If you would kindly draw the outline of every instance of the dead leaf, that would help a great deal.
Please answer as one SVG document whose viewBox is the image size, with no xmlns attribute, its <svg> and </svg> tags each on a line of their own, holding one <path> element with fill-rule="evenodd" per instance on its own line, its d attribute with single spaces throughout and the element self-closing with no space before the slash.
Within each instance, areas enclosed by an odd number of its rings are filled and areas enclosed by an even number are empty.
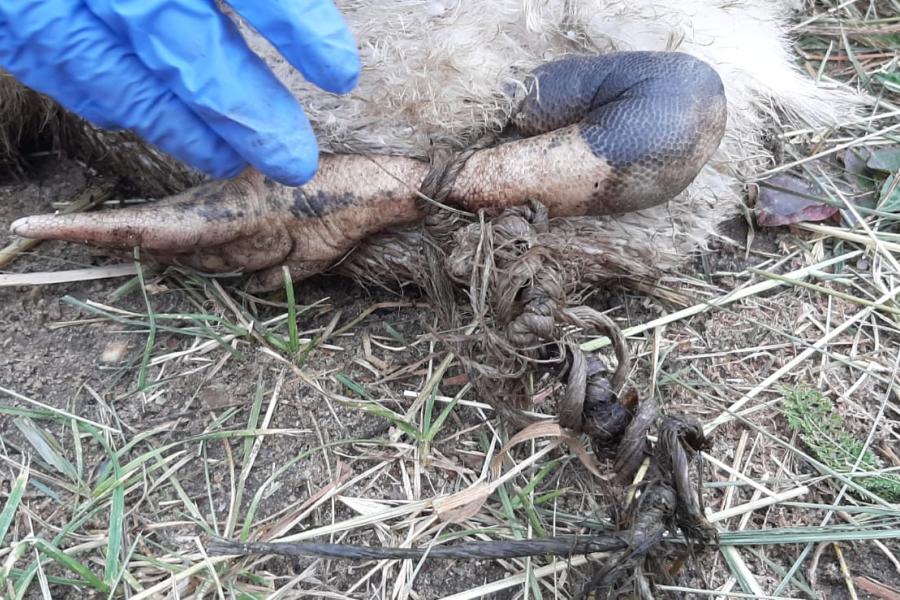
<svg viewBox="0 0 900 600">
<path fill-rule="evenodd" d="M 459 523 L 476 515 L 495 489 L 495 485 L 481 481 L 469 487 L 452 495 L 436 499 L 433 504 L 434 511 L 442 521 L 453 523 Z"/>
<path fill-rule="evenodd" d="M 755 210 L 759 226 L 772 227 L 804 222 L 812 222 L 829 220 L 839 213 L 838 208 L 823 203 L 815 199 L 822 193 L 814 183 L 794 176 L 778 174 L 761 183 Z"/>
<path fill-rule="evenodd" d="M 853 580 L 857 587 L 877 598 L 884 600 L 900 600 L 900 590 L 886 585 L 876 581 L 868 577 L 860 577 L 853 578 Z"/>
<path fill-rule="evenodd" d="M 514 446 L 526 441 L 542 438 L 556 438 L 565 443 L 575 454 L 586 468 L 595 476 L 602 479 L 608 479 L 599 472 L 598 464 L 591 456 L 574 433 L 561 427 L 556 421 L 545 421 L 531 424 L 520 431 L 507 442 L 492 461 L 491 468 L 494 478 L 499 477 L 502 467 L 503 460 L 508 457 L 509 453 Z"/>
</svg>

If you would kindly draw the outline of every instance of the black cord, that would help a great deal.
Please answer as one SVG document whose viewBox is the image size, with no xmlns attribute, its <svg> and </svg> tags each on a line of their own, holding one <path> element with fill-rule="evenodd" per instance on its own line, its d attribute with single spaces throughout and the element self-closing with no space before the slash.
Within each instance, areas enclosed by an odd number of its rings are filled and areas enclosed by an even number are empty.
<svg viewBox="0 0 900 600">
<path fill-rule="evenodd" d="M 296 556 L 353 560 L 416 559 L 426 556 L 431 559 L 492 559 L 515 558 L 539 555 L 549 555 L 565 557 L 595 553 L 619 551 L 627 548 L 628 544 L 622 537 L 613 534 L 597 536 L 565 536 L 541 539 L 498 541 L 475 541 L 443 546 L 439 545 L 425 548 L 374 547 L 355 545 L 305 542 L 298 543 L 284 542 L 243 542 L 214 538 L 207 544 L 207 553 L 212 556 L 237 556 L 270 554 L 284 556 Z"/>
</svg>

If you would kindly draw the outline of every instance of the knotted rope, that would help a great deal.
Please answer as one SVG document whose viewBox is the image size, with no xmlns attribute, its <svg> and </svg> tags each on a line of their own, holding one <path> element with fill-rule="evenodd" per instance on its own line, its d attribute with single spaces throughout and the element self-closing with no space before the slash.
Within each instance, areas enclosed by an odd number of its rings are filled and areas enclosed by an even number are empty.
<svg viewBox="0 0 900 600">
<path fill-rule="evenodd" d="M 662 416 L 655 398 L 641 399 L 626 384 L 632 361 L 623 334 L 612 318 L 580 302 L 587 284 L 627 278 L 630 282 L 653 280 L 652 257 L 615 252 L 588 218 L 551 220 L 544 205 L 533 203 L 492 214 L 485 211 L 473 216 L 445 210 L 442 205 L 465 162 L 476 150 L 496 142 L 496 137 L 486 136 L 462 152 L 434 152 L 431 169 L 420 188 L 426 218 L 418 227 L 374 237 L 339 266 L 338 272 L 371 282 L 383 283 L 390 272 L 400 284 L 413 283 L 425 291 L 443 322 L 445 333 L 440 339 L 454 350 L 479 396 L 492 404 L 504 420 L 520 428 L 530 422 L 522 410 L 531 403 L 527 375 L 550 373 L 565 385 L 556 409 L 561 427 L 589 436 L 597 457 L 613 459 L 617 484 L 630 484 L 642 466 L 646 468 L 637 499 L 628 508 L 615 533 L 575 540 L 533 541 L 514 544 L 499 542 L 489 550 L 483 541 L 427 550 L 431 558 L 473 558 L 522 556 L 516 553 L 578 553 L 601 549 L 612 553 L 606 565 L 595 572 L 587 588 L 607 594 L 628 581 L 643 599 L 651 596 L 647 560 L 663 557 L 674 548 L 663 540 L 679 528 L 688 539 L 706 543 L 716 535 L 703 516 L 700 499 L 690 477 L 690 462 L 706 444 L 700 424 L 682 417 Z M 308 544 L 239 544 L 217 540 L 209 551 L 221 554 L 298 554 L 357 559 L 378 558 L 418 558 L 426 549 L 380 549 Z M 572 336 L 575 331 L 608 336 L 617 363 L 612 370 L 596 356 L 583 352 Z M 659 441 L 654 447 L 647 436 L 655 427 Z M 459 303 L 460 289 L 466 301 Z"/>
</svg>

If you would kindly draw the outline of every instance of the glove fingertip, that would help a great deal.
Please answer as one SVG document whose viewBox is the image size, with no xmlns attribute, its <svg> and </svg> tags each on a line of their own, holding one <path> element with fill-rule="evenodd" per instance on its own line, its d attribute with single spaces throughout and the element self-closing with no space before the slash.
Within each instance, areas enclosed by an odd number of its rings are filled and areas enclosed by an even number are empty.
<svg viewBox="0 0 900 600">
<path fill-rule="evenodd" d="M 200 169 L 215 179 L 229 179 L 237 176 L 249 166 L 245 161 L 239 159 L 231 161 L 213 161 L 208 167 Z"/>
<path fill-rule="evenodd" d="M 319 163 L 319 159 L 318 152 L 312 151 L 293 158 L 286 164 L 282 164 L 262 165 L 257 168 L 272 179 L 277 182 L 287 186 L 296 187 L 301 186 L 309 182 L 315 175 L 318 169 Z"/>
<path fill-rule="evenodd" d="M 302 186 L 311 180 L 317 173 L 319 166 L 319 148 L 316 140 L 311 131 L 307 132 L 301 130 L 286 135 L 284 131 L 272 132 L 263 144 L 252 140 L 260 137 L 256 132 L 247 139 L 232 141 L 240 145 L 235 147 L 249 164 L 271 179 L 281 184 L 292 187 Z"/>
<path fill-rule="evenodd" d="M 361 63 L 358 54 L 354 52 L 348 54 L 347 59 L 335 66 L 334 70 L 327 79 L 328 83 L 328 87 L 327 91 L 337 94 L 346 94 L 352 91 L 358 84 L 361 72 Z"/>
</svg>

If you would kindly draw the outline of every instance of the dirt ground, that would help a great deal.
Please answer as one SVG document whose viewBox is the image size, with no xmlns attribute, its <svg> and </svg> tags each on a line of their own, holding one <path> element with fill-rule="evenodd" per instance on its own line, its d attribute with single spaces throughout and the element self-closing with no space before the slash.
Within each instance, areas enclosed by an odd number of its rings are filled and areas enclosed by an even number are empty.
<svg viewBox="0 0 900 600">
<path fill-rule="evenodd" d="M 300 330 L 319 331 L 334 319 L 343 324 L 377 303 L 390 303 L 310 354 L 302 369 L 293 369 L 260 344 L 241 342 L 233 355 L 220 347 L 205 353 L 191 352 L 148 369 L 149 387 L 137 390 L 139 368 L 147 340 L 147 328 L 102 317 L 70 300 L 94 302 L 146 316 L 148 301 L 155 315 L 204 311 L 232 319 L 229 309 L 186 279 L 156 277 L 149 281 L 147 302 L 137 288 L 120 295 L 121 279 L 0 289 L 0 387 L 6 389 L 0 404 L 32 410 L 40 403 L 115 429 L 111 439 L 120 446 L 147 433 L 137 450 L 161 447 L 215 430 L 246 428 L 257 393 L 262 392 L 262 413 L 277 396 L 267 428 L 281 433 L 266 437 L 247 476 L 239 514 L 245 515 L 256 490 L 266 487 L 253 526 L 266 527 L 304 511 L 305 502 L 337 482 L 362 477 L 300 518 L 292 534 L 357 516 L 366 508 L 354 499 L 370 499 L 382 507 L 458 491 L 481 470 L 486 429 L 481 411 L 468 406 L 455 410 L 434 441 L 431 466 L 419 464 L 419 447 L 388 421 L 347 403 L 333 402 L 314 389 L 306 375 L 328 392 L 362 399 L 345 381 L 355 381 L 395 412 L 404 413 L 426 380 L 441 352 L 423 335 L 434 321 L 428 306 L 415 306 L 417 298 L 361 288 L 343 280 L 322 278 L 296 286 L 298 305 L 320 304 L 300 317 Z M 840 320 L 857 309 L 799 290 L 758 295 L 727 310 L 708 312 L 657 331 L 662 352 L 655 374 L 652 368 L 654 333 L 635 343 L 640 365 L 632 376 L 640 386 L 655 380 L 670 409 L 688 412 L 707 421 L 818 337 L 822 310 Z M 144 484 L 128 490 L 124 519 L 125 546 L 146 557 L 194 551 L 198 534 L 224 531 L 242 462 L 241 441 L 212 440 L 183 446 L 184 455 L 165 458 L 167 467 L 185 461 L 157 487 L 149 462 Z M 310 597 L 391 597 L 436 598 L 462 592 L 520 571 L 524 561 L 425 561 L 410 590 L 394 591 L 394 578 L 409 577 L 410 565 L 270 558 L 244 573 L 244 581 L 277 588 L 291 582 L 293 592 Z M 0 414 L 3 480 L 12 481 L 21 463 L 31 460 L 33 474 L 23 502 L 28 512 L 13 523 L 14 538 L 56 536 L 108 464 L 108 456 L 82 432 L 80 447 L 63 420 L 39 421 L 78 471 L 82 490 L 47 464 L 12 413 Z M 760 410 L 750 418 L 758 430 L 731 423 L 717 430 L 711 455 L 730 465 L 744 436 L 748 446 L 743 472 L 774 487 L 802 479 L 812 487 L 807 506 L 787 503 L 748 513 L 743 529 L 818 525 L 839 488 L 763 433 L 798 444 L 778 410 Z M 89 182 L 80 166 L 47 158 L 24 180 L 0 181 L 0 245 L 8 242 L 8 223 L 21 216 L 51 210 L 51 202 L 70 199 Z M 712 289 L 729 289 L 746 278 L 746 269 L 792 247 L 793 232 L 757 232 L 749 258 L 745 254 L 746 224 L 736 220 L 725 233 L 737 243 L 723 243 L 685 269 Z M 540 490 L 562 490 L 553 507 L 588 519 L 605 520 L 608 498 L 592 497 L 585 470 L 563 450 L 551 455 L 562 465 Z M 54 271 L 123 262 L 73 245 L 47 242 L 19 259 L 6 272 Z M 803 549 L 803 544 L 742 546 L 741 556 L 769 593 Z M 593 301 L 625 326 L 643 323 L 674 309 L 655 300 L 614 290 L 598 292 Z M 873 543 L 841 542 L 850 573 L 900 588 L 900 572 Z M 814 546 L 817 564 L 812 583 L 807 561 L 798 572 L 821 597 L 849 597 L 832 544 Z M 400 521 L 334 533 L 332 541 L 395 546 L 429 523 Z M 877 412 L 886 387 L 869 378 L 836 401 L 865 437 L 867 419 Z M 852 382 L 848 368 L 839 361 L 812 360 L 783 379 L 784 384 L 805 383 L 847 390 Z M 677 584 L 716 590 L 730 575 L 721 554 L 712 551 L 689 561 Z M 180 330 L 158 330 L 149 355 L 159 357 L 195 348 L 197 338 Z M 80 525 L 70 544 L 103 541 L 108 520 L 104 512 Z M 284 312 L 282 298 L 273 297 L 271 307 L 231 294 L 247 311 L 262 320 Z M 900 416 L 888 409 L 885 424 L 877 430 L 873 448 L 897 447 L 896 424 Z M 591 570 L 579 566 L 555 582 L 561 594 L 575 593 Z M 505 521 L 501 503 L 494 502 L 473 520 L 488 530 Z M 84 589 L 53 580 L 44 583 L 54 598 L 82 597 Z M 548 587 L 518 585 L 487 597 L 508 598 L 553 590 L 552 577 Z M 724 506 L 727 487 L 710 485 L 704 499 L 714 511 Z M 132 571 L 147 578 L 145 588 L 165 578 L 145 561 Z M 871 339 L 849 336 L 856 356 L 874 355 Z M 727 501 L 731 506 L 750 501 L 754 490 L 743 485 Z M 382 439 L 383 445 L 347 444 L 321 448 L 331 441 Z M 708 465 L 705 474 L 713 483 L 726 481 L 729 474 Z M 882 329 L 879 344 L 898 344 L 897 331 Z M 103 570 L 102 560 L 88 551 L 83 560 L 93 569 Z M 267 478 L 295 457 L 300 457 L 272 484 Z M 47 576 L 72 576 L 56 565 L 47 565 Z M 39 576 L 25 597 L 42 597 Z M 811 597 L 795 585 L 781 596 Z M 701 285 L 684 285 L 683 290 L 704 298 Z M 726 529 L 738 529 L 738 518 L 725 522 Z M 799 267 L 809 257 L 802 253 L 794 260 Z M 797 339 L 784 339 L 782 331 L 794 332 Z M 197 589 L 179 589 L 180 598 Z M 896 554 L 900 544 L 886 541 Z M 248 577 L 255 571 L 266 583 Z"/>
</svg>

